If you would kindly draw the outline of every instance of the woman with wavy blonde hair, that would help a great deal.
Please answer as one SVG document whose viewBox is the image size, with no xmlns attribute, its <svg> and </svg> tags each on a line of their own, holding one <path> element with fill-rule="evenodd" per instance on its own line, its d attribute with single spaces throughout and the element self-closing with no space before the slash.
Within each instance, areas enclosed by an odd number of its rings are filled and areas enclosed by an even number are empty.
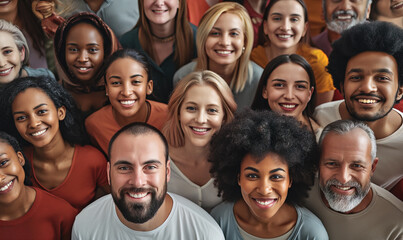
<svg viewBox="0 0 403 240">
<path fill-rule="evenodd" d="M 239 107 L 249 107 L 252 102 L 260 76 L 263 71 L 263 69 L 254 63 L 249 61 L 250 54 L 253 46 L 253 27 L 249 16 L 244 7 L 239 4 L 232 2 L 222 2 L 213 6 L 205 13 L 200 22 L 197 33 L 196 44 L 198 47 L 198 57 L 195 61 L 188 64 L 179 69 L 174 77 L 174 83 L 194 70 L 210 70 L 220 75 L 232 89 L 235 99 Z"/>
<path fill-rule="evenodd" d="M 145 53 L 152 66 L 151 73 L 154 83 L 153 99 L 167 103 L 173 88 L 172 82 L 172 78 L 176 70 L 196 57 L 195 42 L 196 27 L 188 22 L 186 0 L 168 0 L 164 1 L 146 0 L 138 0 L 140 17 L 135 27 L 120 38 L 121 45 L 125 48 L 132 48 Z"/>
<path fill-rule="evenodd" d="M 166 137 L 169 144 L 171 163 L 171 178 L 168 184 L 168 191 L 184 196 L 194 202 L 208 211 L 222 201 L 217 195 L 218 191 L 214 186 L 213 181 L 210 175 L 210 164 L 207 160 L 209 149 L 209 143 L 212 135 L 220 129 L 222 124 L 229 122 L 233 119 L 236 108 L 236 104 L 230 89 L 224 80 L 217 74 L 211 71 L 206 70 L 191 73 L 179 82 L 174 90 L 168 106 L 169 113 L 167 122 L 162 131 Z"/>
</svg>

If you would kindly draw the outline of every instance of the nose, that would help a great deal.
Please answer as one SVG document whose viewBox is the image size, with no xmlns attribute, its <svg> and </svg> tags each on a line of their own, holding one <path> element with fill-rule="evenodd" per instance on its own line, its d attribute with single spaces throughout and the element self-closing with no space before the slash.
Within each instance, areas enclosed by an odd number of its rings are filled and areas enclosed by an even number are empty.
<svg viewBox="0 0 403 240">
<path fill-rule="evenodd" d="M 340 10 L 351 10 L 352 8 L 351 9 L 351 4 L 350 0 L 343 0 L 340 2 L 339 9 Z"/>
<path fill-rule="evenodd" d="M 80 52 L 78 60 L 80 62 L 87 62 L 88 60 L 88 52 L 84 50 Z"/>
<path fill-rule="evenodd" d="M 229 46 L 230 44 L 230 39 L 228 35 L 224 34 L 223 33 L 220 39 L 220 44 L 224 46 Z"/>
<path fill-rule="evenodd" d="M 281 29 L 285 31 L 287 31 L 291 29 L 291 24 L 289 20 L 288 19 L 284 19 L 284 21 L 282 23 Z"/>
<path fill-rule="evenodd" d="M 6 175 L 2 173 L 1 169 L 0 172 L 0 183 L 4 181 L 6 177 Z"/>
<path fill-rule="evenodd" d="M 257 192 L 263 195 L 267 195 L 272 192 L 272 188 L 270 180 L 267 178 L 262 178 L 259 183 L 259 185 L 257 189 Z"/>
<path fill-rule="evenodd" d="M 202 123 L 202 124 L 207 122 L 207 118 L 206 114 L 207 114 L 205 111 L 201 110 L 199 111 L 198 111 L 197 115 L 195 120 L 196 120 L 197 123 Z"/>
<path fill-rule="evenodd" d="M 292 86 L 288 86 L 285 90 L 286 91 L 284 95 L 285 99 L 289 99 L 290 100 L 294 98 L 294 94 Z"/>
<path fill-rule="evenodd" d="M 366 77 L 362 82 L 360 88 L 361 91 L 365 93 L 376 92 L 377 90 L 377 86 L 375 80 L 371 77 Z"/>
<path fill-rule="evenodd" d="M 35 128 L 40 125 L 41 121 L 40 120 L 37 116 L 33 115 L 32 114 L 29 118 L 29 119 L 28 123 L 30 128 Z"/>
<path fill-rule="evenodd" d="M 162 6 L 164 4 L 164 0 L 156 0 L 155 3 L 155 5 L 160 6 Z"/>
<path fill-rule="evenodd" d="M 145 174 L 144 173 L 141 168 L 135 168 L 135 170 L 133 172 L 131 178 L 130 176 L 129 184 L 136 188 L 140 188 L 144 186 L 146 182 Z"/>
<path fill-rule="evenodd" d="M 350 181 L 351 180 L 351 176 L 350 171 L 348 166 L 346 165 L 347 166 L 342 166 L 339 170 L 336 175 L 336 178 L 340 183 L 344 184 Z"/>
<path fill-rule="evenodd" d="M 122 89 L 121 94 L 126 97 L 129 97 L 133 92 L 132 86 L 130 82 L 131 81 L 127 82 L 122 85 Z"/>
</svg>

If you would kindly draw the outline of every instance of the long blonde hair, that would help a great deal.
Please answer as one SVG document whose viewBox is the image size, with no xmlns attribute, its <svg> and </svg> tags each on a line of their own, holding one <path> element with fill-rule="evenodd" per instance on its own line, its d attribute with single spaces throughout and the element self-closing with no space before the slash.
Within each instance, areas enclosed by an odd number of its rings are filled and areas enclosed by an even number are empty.
<svg viewBox="0 0 403 240">
<path fill-rule="evenodd" d="M 187 16 L 187 9 L 186 0 L 179 0 L 179 7 L 177 13 L 175 17 L 175 46 L 174 59 L 177 68 L 181 67 L 191 61 L 194 55 L 194 48 L 193 44 L 194 40 L 193 36 L 193 32 Z M 145 13 L 144 8 L 144 0 L 138 0 L 139 10 L 139 18 L 137 23 L 134 28 L 139 28 L 139 40 L 142 47 L 148 55 L 154 57 L 154 53 L 152 45 L 153 40 L 151 31 L 151 27 Z"/>
<path fill-rule="evenodd" d="M 198 50 L 198 55 L 196 69 L 199 70 L 207 70 L 209 60 L 205 49 L 205 45 L 210 32 L 219 17 L 224 13 L 231 13 L 237 15 L 243 23 L 244 27 L 243 31 L 245 36 L 244 43 L 245 50 L 237 62 L 230 85 L 230 86 L 236 93 L 243 90 L 248 79 L 249 71 L 252 71 L 249 65 L 250 52 L 252 51 L 254 34 L 251 20 L 245 8 L 240 4 L 232 2 L 223 2 L 214 5 L 206 11 L 200 21 L 197 32 L 196 43 Z"/>
<path fill-rule="evenodd" d="M 223 122 L 230 122 L 234 117 L 234 112 L 236 111 L 237 105 L 233 97 L 231 90 L 226 82 L 217 74 L 211 71 L 206 70 L 204 71 L 196 71 L 191 73 L 178 82 L 173 92 L 168 105 L 168 119 L 162 131 L 166 138 L 170 146 L 177 147 L 183 146 L 185 142 L 183 130 L 180 125 L 179 119 L 180 109 L 188 89 L 195 85 L 207 85 L 215 89 L 221 100 L 224 112 Z"/>
</svg>

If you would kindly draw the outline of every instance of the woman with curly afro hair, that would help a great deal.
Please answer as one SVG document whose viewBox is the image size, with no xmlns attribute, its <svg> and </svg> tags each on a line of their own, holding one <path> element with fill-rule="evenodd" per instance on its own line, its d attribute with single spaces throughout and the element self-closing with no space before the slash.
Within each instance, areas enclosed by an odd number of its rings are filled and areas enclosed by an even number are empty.
<svg viewBox="0 0 403 240">
<path fill-rule="evenodd" d="M 222 127 L 218 134 L 213 137 L 211 142 L 209 159 L 212 163 L 211 172 L 215 178 L 215 182 L 225 202 L 213 209 L 211 213 L 223 230 L 226 239 L 235 239 L 270 238 L 281 237 L 281 239 L 328 239 L 326 231 L 320 220 L 308 210 L 299 206 L 313 181 L 317 156 L 317 147 L 314 138 L 307 128 L 302 128 L 294 118 L 280 115 L 272 111 L 258 112 L 247 110 L 238 114 L 232 122 Z"/>
</svg>

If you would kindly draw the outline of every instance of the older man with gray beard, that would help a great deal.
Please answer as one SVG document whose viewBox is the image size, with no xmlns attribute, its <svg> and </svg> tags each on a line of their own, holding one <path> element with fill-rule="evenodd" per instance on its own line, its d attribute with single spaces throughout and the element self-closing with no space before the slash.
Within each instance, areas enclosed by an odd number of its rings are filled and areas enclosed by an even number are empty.
<svg viewBox="0 0 403 240">
<path fill-rule="evenodd" d="M 307 208 L 320 218 L 326 229 L 330 239 L 403 239 L 403 202 L 384 189 L 370 182 L 378 161 L 376 157 L 376 142 L 374 134 L 370 128 L 364 123 L 350 120 L 340 120 L 327 125 L 324 129 L 319 141 L 321 152 L 319 164 L 319 176 L 306 201 Z"/>
<path fill-rule="evenodd" d="M 372 0 L 322 0 L 323 13 L 327 26 L 327 27 L 323 32 L 316 36 L 311 39 L 314 45 L 319 48 L 329 57 L 332 50 L 331 44 L 340 37 L 340 34 L 347 29 L 359 23 L 365 22 L 368 17 L 370 12 L 370 8 Z"/>
</svg>

